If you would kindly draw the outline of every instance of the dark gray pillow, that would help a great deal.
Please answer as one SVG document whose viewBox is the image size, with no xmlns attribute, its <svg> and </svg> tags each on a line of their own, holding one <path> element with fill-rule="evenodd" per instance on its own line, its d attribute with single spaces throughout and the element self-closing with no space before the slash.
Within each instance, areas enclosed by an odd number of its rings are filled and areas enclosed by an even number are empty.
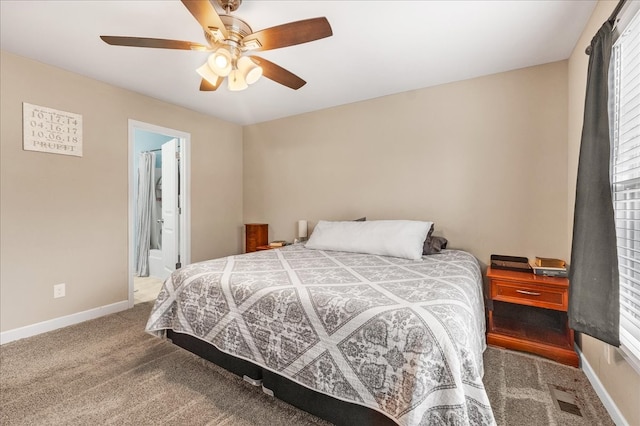
<svg viewBox="0 0 640 426">
<path fill-rule="evenodd" d="M 422 253 L 427 255 L 439 253 L 442 249 L 446 249 L 448 242 L 447 238 L 436 236 L 432 236 L 430 240 L 428 252 L 426 251 Z"/>
<path fill-rule="evenodd" d="M 366 221 L 366 217 L 362 217 L 362 218 L 355 219 L 354 221 Z"/>
<path fill-rule="evenodd" d="M 432 236 L 434 229 L 433 224 L 428 232 L 428 233 L 423 246 L 423 255 L 429 255 L 439 253 L 442 249 L 446 249 L 448 241 L 445 237 Z"/>
</svg>

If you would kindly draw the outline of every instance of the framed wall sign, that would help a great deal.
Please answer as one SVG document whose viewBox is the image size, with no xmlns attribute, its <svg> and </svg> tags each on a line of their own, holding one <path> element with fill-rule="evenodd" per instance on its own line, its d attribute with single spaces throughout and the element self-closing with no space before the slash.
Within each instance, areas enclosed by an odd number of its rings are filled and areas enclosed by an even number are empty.
<svg viewBox="0 0 640 426">
<path fill-rule="evenodd" d="M 82 157 L 82 115 L 30 104 L 23 101 L 23 149 L 28 150 Z"/>
</svg>

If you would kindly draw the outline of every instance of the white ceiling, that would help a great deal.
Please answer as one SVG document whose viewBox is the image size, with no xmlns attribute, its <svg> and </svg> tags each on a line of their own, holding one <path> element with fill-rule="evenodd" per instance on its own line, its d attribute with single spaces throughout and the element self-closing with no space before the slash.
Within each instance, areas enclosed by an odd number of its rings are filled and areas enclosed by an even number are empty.
<svg viewBox="0 0 640 426">
<path fill-rule="evenodd" d="M 206 52 L 109 46 L 98 38 L 101 34 L 186 40 L 206 44 L 200 25 L 179 1 L 132 1 L 118 0 L 24 1 L 0 0 L 0 47 L 5 50 L 124 88 L 242 125 L 256 123 L 401 92 L 564 59 L 568 58 L 596 4 L 596 0 L 432 1 L 328 1 L 318 0 L 296 1 L 245 0 L 234 14 L 248 22 L 255 31 L 297 20 L 326 16 L 335 35 L 321 40 L 258 54 L 305 79 L 307 84 L 296 91 L 263 78 L 243 92 L 230 92 L 224 86 L 215 92 L 199 92 L 200 77 L 194 70 L 206 61 Z"/>
</svg>

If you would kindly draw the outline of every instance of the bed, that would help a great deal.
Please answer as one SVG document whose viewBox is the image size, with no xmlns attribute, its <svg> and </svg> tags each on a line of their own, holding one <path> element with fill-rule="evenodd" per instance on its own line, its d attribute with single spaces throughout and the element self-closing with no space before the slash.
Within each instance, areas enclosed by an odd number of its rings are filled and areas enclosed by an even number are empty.
<svg viewBox="0 0 640 426">
<path fill-rule="evenodd" d="M 238 374 L 279 398 L 337 424 L 396 424 L 403 425 L 495 424 L 489 401 L 482 382 L 485 323 L 481 273 L 477 261 L 470 253 L 449 249 L 415 260 L 363 253 L 310 249 L 300 243 L 278 249 L 233 256 L 191 264 L 173 273 L 165 282 L 148 319 L 147 331 L 161 337 L 169 337 L 173 342 Z"/>
</svg>

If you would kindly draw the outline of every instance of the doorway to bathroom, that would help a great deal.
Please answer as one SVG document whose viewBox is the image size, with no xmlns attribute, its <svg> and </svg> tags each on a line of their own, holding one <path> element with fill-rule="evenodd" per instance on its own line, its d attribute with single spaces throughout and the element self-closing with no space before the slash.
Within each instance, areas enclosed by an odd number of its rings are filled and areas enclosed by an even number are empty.
<svg viewBox="0 0 640 426">
<path fill-rule="evenodd" d="M 190 232 L 189 215 L 190 176 L 189 171 L 190 135 L 184 132 L 129 119 L 129 306 L 155 299 L 165 279 L 176 269 L 190 262 Z"/>
</svg>

